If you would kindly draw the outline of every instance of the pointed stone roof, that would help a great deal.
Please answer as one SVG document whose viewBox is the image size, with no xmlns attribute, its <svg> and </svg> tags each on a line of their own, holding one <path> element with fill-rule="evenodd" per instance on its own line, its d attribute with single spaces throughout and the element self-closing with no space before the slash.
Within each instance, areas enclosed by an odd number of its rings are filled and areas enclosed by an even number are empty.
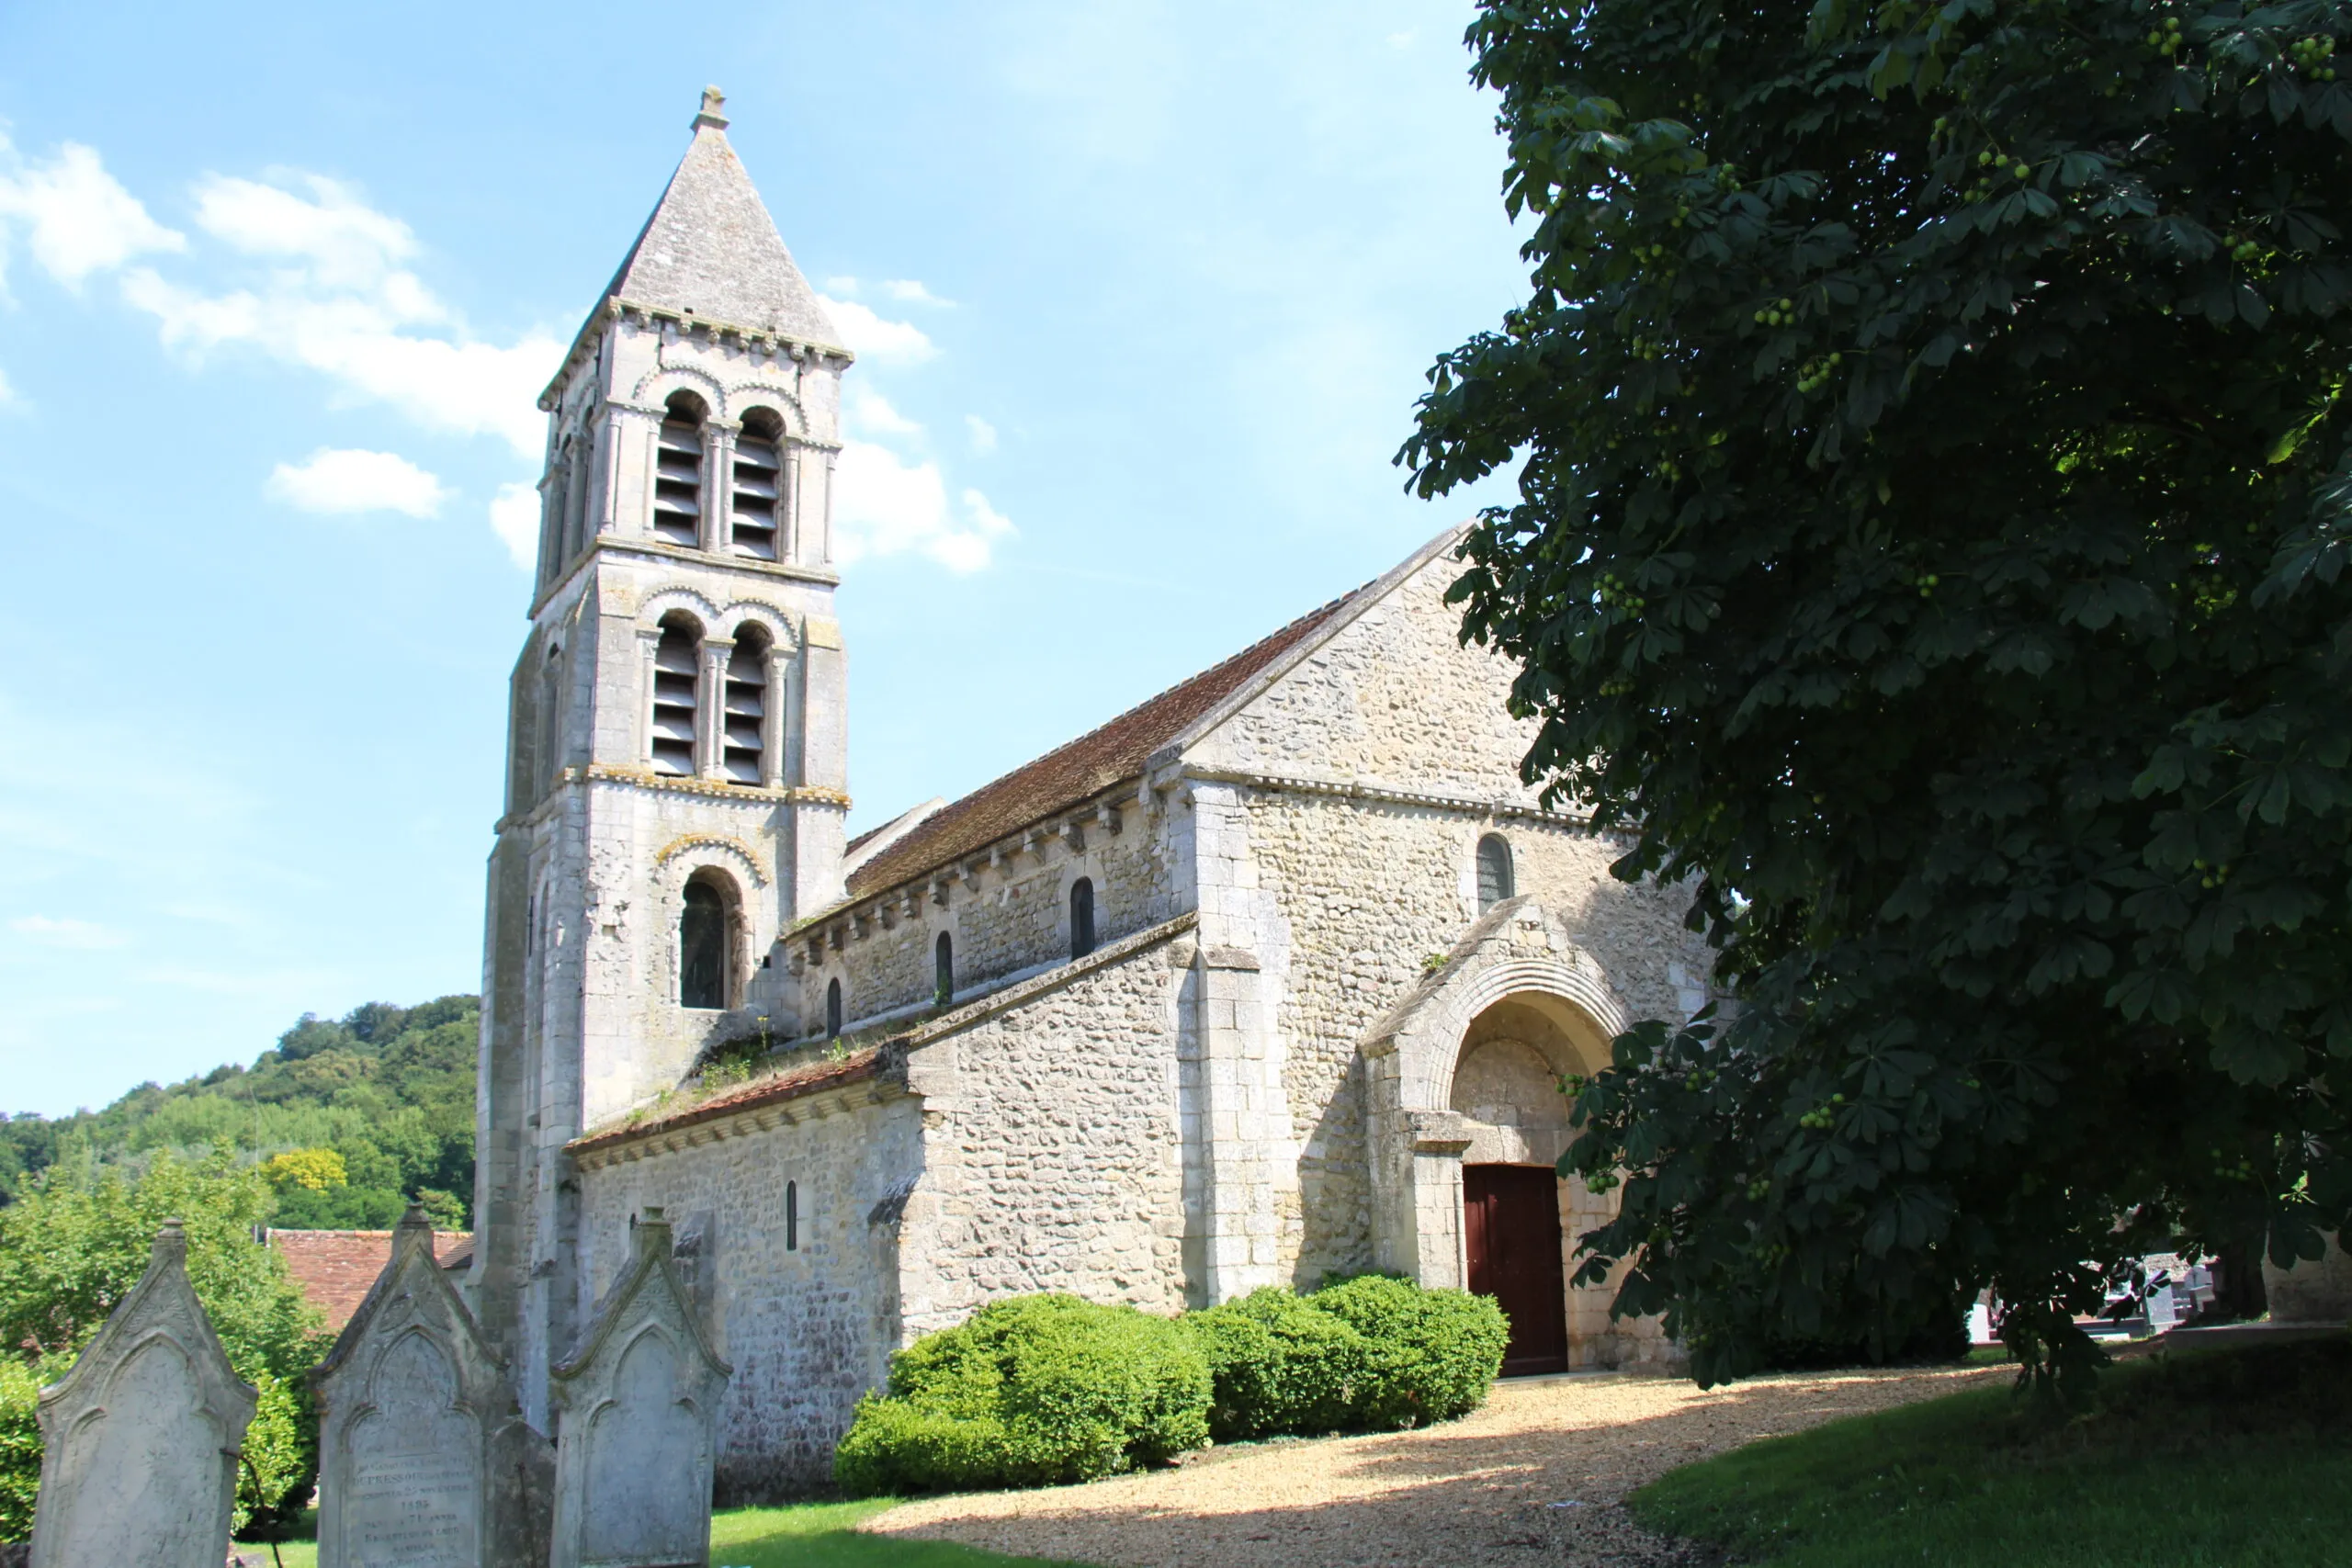
<svg viewBox="0 0 2352 1568">
<path fill-rule="evenodd" d="M 604 300 L 846 353 L 841 338 L 786 248 L 766 208 L 726 136 L 723 96 L 714 87 L 705 90 L 692 141 L 655 209 L 605 291 Z"/>
</svg>

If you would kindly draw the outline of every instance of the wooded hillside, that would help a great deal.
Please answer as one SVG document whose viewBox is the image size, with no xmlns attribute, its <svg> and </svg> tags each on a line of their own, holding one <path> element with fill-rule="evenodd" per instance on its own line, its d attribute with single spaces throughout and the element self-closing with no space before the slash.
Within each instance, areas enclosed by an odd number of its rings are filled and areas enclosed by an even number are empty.
<svg viewBox="0 0 2352 1568">
<path fill-rule="evenodd" d="M 53 1120 L 28 1114 L 0 1121 L 0 1203 L 51 1166 L 139 1165 L 164 1148 L 197 1155 L 225 1145 L 257 1160 L 277 1193 L 276 1225 L 306 1228 L 386 1228 L 396 1221 L 407 1198 L 413 1195 L 447 1228 L 467 1228 L 473 1186 L 475 1060 L 479 1024 L 478 998 L 459 995 L 440 998 L 412 1008 L 369 1002 L 334 1022 L 306 1014 L 248 1067 L 230 1064 L 168 1088 L 144 1083 L 100 1111 Z"/>
</svg>

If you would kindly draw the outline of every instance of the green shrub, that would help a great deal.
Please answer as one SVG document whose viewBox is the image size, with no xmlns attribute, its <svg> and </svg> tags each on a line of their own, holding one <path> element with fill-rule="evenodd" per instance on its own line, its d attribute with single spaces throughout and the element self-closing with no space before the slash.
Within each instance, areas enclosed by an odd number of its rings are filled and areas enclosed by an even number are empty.
<svg viewBox="0 0 2352 1568">
<path fill-rule="evenodd" d="M 43 1449 L 35 1414 L 40 1383 L 29 1370 L 13 1359 L 0 1358 L 0 1542 L 22 1542 L 30 1540 Z"/>
<path fill-rule="evenodd" d="M 1282 1434 L 1316 1435 L 1343 1428 L 1354 1423 L 1353 1397 L 1363 1370 L 1367 1348 L 1356 1330 L 1333 1314 L 1282 1287 L 1269 1287 L 1185 1318 L 1208 1362 L 1215 1389 L 1209 1417 L 1211 1434 L 1220 1442 Z"/>
<path fill-rule="evenodd" d="M 1452 1289 L 1426 1290 L 1408 1280 L 1367 1274 L 1324 1287 L 1306 1300 L 1354 1328 L 1364 1345 L 1364 1360 L 1352 1402 L 1355 1419 L 1364 1426 L 1385 1428 L 1423 1425 L 1461 1416 L 1480 1405 L 1498 1371 L 1508 1337 L 1507 1321 L 1492 1299 Z"/>
<path fill-rule="evenodd" d="M 893 1358 L 887 1393 L 864 1398 L 835 1455 L 835 1480 L 851 1495 L 1080 1482 L 1141 1465 L 1159 1464 L 1208 1440 L 1209 1371 L 1192 1335 L 1175 1322 L 1126 1307 L 1099 1305 L 1065 1294 L 1040 1294 L 995 1303 L 956 1328 L 927 1336 Z"/>
</svg>

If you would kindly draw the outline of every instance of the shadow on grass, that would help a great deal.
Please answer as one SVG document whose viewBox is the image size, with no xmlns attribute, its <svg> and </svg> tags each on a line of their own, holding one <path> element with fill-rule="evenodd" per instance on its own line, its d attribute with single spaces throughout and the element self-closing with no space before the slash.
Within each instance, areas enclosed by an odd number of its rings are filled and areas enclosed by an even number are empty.
<svg viewBox="0 0 2352 1568">
<path fill-rule="evenodd" d="M 2344 1563 L 2352 1536 L 2352 1337 L 2241 1346 L 2138 1357 L 2108 1373 L 2095 1414 L 2069 1420 L 2037 1413 L 2001 1389 L 1984 1389 L 1770 1440 L 1675 1471 L 1628 1499 L 1632 1512 L 1648 1528 L 1712 1542 L 1776 1568 L 1855 1568 L 1895 1562 L 1947 1568 L 2158 1568 L 2223 1563 L 2283 1567 Z"/>
<path fill-rule="evenodd" d="M 856 1523 L 894 1505 L 895 1498 L 842 1503 L 807 1504 L 775 1508 L 744 1508 L 720 1512 L 713 1517 L 711 1564 L 715 1568 L 1033 1568 L 1048 1560 L 1004 1555 L 951 1543 L 867 1535 L 855 1530 Z"/>
</svg>

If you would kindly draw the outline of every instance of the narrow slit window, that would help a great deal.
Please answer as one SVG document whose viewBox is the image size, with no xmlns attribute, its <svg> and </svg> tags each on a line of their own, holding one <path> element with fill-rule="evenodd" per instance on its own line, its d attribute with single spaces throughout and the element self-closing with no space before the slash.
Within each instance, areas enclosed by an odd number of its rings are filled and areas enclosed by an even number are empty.
<svg viewBox="0 0 2352 1568">
<path fill-rule="evenodd" d="M 651 725 L 652 729 L 651 763 L 654 773 L 674 776 L 692 776 L 695 772 L 697 689 L 699 682 L 700 637 L 692 626 L 678 623 L 665 624 L 655 649 Z"/>
<path fill-rule="evenodd" d="M 797 1182 L 788 1180 L 785 1193 L 785 1231 L 786 1249 L 790 1252 L 798 1250 L 798 1229 L 799 1220 Z"/>
<path fill-rule="evenodd" d="M 1072 885 L 1069 894 L 1069 920 L 1070 952 L 1072 959 L 1081 958 L 1091 953 L 1096 946 L 1094 893 L 1091 879 L 1081 877 Z"/>
<path fill-rule="evenodd" d="M 782 473 L 781 428 L 772 414 L 756 410 L 747 420 L 737 444 L 732 471 L 730 543 L 734 554 L 760 559 L 776 559 Z"/>
<path fill-rule="evenodd" d="M 837 977 L 829 981 L 826 996 L 826 1035 L 828 1039 L 837 1038 L 842 1032 L 843 1020 L 843 1005 L 842 985 Z"/>
<path fill-rule="evenodd" d="M 731 783 L 756 785 L 763 783 L 767 647 L 755 634 L 747 633 L 740 639 L 729 659 L 725 676 L 723 772 Z"/>
<path fill-rule="evenodd" d="M 938 934 L 934 946 L 934 1002 L 944 1007 L 952 998 L 955 987 L 952 934 L 943 931 Z"/>
<path fill-rule="evenodd" d="M 1476 853 L 1477 903 L 1479 911 L 1482 915 L 1497 904 L 1515 896 L 1512 857 L 1508 841 L 1498 834 L 1487 834 L 1479 840 Z"/>
<path fill-rule="evenodd" d="M 669 542 L 691 547 L 700 543 L 704 460 L 704 409 L 698 399 L 684 392 L 673 395 L 658 434 L 653 523 L 657 536 Z"/>
<path fill-rule="evenodd" d="M 685 1008 L 715 1010 L 724 1007 L 725 961 L 725 904 L 717 889 L 705 883 L 694 882 L 685 886 L 680 925 L 680 1002 Z"/>
</svg>

